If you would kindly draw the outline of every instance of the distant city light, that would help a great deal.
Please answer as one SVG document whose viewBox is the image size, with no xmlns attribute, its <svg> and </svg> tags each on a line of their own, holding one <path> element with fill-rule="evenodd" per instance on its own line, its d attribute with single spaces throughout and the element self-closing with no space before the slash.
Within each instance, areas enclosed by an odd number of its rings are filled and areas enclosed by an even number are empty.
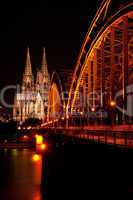
<svg viewBox="0 0 133 200">
<path fill-rule="evenodd" d="M 31 128 L 31 126 L 27 127 L 28 130 L 32 129 Z"/>
</svg>

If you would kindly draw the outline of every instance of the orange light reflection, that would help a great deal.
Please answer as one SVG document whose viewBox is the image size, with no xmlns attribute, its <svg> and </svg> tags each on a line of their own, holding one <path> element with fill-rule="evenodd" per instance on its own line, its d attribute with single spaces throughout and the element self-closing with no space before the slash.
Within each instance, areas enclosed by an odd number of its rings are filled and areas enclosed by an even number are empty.
<svg viewBox="0 0 133 200">
<path fill-rule="evenodd" d="M 32 161 L 36 162 L 40 160 L 40 156 L 38 154 L 34 154 L 32 158 Z"/>
</svg>

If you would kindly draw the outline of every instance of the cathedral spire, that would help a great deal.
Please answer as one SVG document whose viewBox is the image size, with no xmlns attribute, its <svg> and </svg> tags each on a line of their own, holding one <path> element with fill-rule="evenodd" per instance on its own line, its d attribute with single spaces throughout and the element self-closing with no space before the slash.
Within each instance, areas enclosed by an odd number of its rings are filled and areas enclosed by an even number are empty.
<svg viewBox="0 0 133 200">
<path fill-rule="evenodd" d="M 46 56 L 46 52 L 44 47 L 43 49 L 43 55 L 42 60 L 41 69 L 44 74 L 48 74 L 47 63 Z"/>
<path fill-rule="evenodd" d="M 28 46 L 27 51 L 26 61 L 25 68 L 25 73 L 23 74 L 28 75 L 32 75 L 32 71 L 31 64 L 30 55 L 29 48 Z"/>
<path fill-rule="evenodd" d="M 41 68 L 41 72 L 43 76 L 43 82 L 45 90 L 47 90 L 48 86 L 49 88 L 50 82 L 50 77 L 49 76 L 47 63 L 46 56 L 46 52 L 44 47 L 43 50 L 43 54 Z"/>
<path fill-rule="evenodd" d="M 29 88 L 33 87 L 34 82 L 34 78 L 32 72 L 31 62 L 30 57 L 30 52 L 28 47 L 27 50 L 27 54 L 26 59 L 25 70 L 23 75 L 22 88 L 23 90 L 27 90 L 28 89 L 29 91 Z"/>
</svg>

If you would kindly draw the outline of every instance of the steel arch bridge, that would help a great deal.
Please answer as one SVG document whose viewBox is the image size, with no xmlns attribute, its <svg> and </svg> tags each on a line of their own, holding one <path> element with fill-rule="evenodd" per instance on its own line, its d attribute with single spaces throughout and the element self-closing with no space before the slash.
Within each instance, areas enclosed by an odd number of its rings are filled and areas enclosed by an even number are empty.
<svg viewBox="0 0 133 200">
<path fill-rule="evenodd" d="M 50 89 L 49 89 L 48 106 L 48 111 L 47 120 L 49 124 L 54 123 L 52 122 L 57 122 L 59 119 L 64 117 L 65 113 L 65 109 L 66 105 L 64 93 L 63 85 L 60 77 L 58 73 L 57 72 L 53 72 L 51 79 Z"/>
<path fill-rule="evenodd" d="M 96 14 L 89 28 L 84 40 L 77 62 L 69 94 L 68 103 L 66 109 L 66 115 L 68 118 L 72 116 L 76 116 L 77 114 L 83 118 L 87 119 L 86 123 L 94 121 L 98 123 L 116 123 L 123 124 L 132 122 L 133 110 L 133 100 L 128 96 L 133 90 L 133 21 L 133 2 L 129 1 L 126 1 L 126 4 L 115 10 L 116 9 L 111 10 L 110 8 L 113 1 L 109 0 L 105 0 L 102 4 Z M 130 106 L 128 105 L 130 102 Z"/>
<path fill-rule="evenodd" d="M 62 134 L 71 138 L 89 141 L 91 140 L 102 143 L 118 145 L 126 147 L 133 148 L 133 2 L 130 0 L 118 0 L 119 2 L 123 1 L 123 5 L 118 8 L 114 7 L 116 4 L 115 0 L 105 0 L 99 8 L 90 26 L 83 42 L 76 65 L 71 84 L 67 101 L 64 95 L 62 81 L 57 73 L 53 73 L 49 95 L 48 121 L 42 125 L 42 129 L 44 129 L 51 133 L 58 134 Z"/>
<path fill-rule="evenodd" d="M 115 0 L 104 0 L 98 10 L 88 30 L 84 40 L 78 57 L 67 101 L 66 99 L 62 81 L 58 73 L 54 72 L 51 79 L 51 86 L 49 92 L 49 101 L 47 121 L 44 125 L 56 126 L 57 127 L 61 125 L 60 120 L 64 120 L 63 125 L 72 127 L 81 125 L 85 127 L 93 124 L 102 125 L 110 125 L 133 124 L 133 2 L 130 0 L 123 0 L 123 5 L 117 8 Z M 120 4 L 122 0 L 118 0 Z"/>
</svg>

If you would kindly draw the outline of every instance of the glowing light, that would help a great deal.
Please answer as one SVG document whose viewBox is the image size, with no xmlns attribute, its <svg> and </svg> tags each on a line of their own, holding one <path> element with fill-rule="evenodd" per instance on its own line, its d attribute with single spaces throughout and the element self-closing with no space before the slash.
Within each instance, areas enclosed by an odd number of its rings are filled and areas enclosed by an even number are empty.
<svg viewBox="0 0 133 200">
<path fill-rule="evenodd" d="M 66 118 L 69 119 L 69 118 L 68 114 Z"/>
<path fill-rule="evenodd" d="M 47 147 L 46 143 L 42 143 L 44 144 L 40 144 L 42 145 L 40 146 L 41 150 L 46 150 L 47 148 Z"/>
<path fill-rule="evenodd" d="M 36 135 L 36 143 L 38 144 L 42 144 L 43 142 L 43 137 L 40 135 Z"/>
<path fill-rule="evenodd" d="M 95 108 L 94 107 L 90 110 L 93 112 L 95 112 Z"/>
<path fill-rule="evenodd" d="M 80 112 L 81 115 L 83 115 L 83 112 Z"/>
<path fill-rule="evenodd" d="M 23 136 L 24 139 L 28 139 L 28 136 L 26 135 Z"/>
<path fill-rule="evenodd" d="M 32 129 L 31 128 L 31 126 L 27 127 L 28 130 Z"/>
<path fill-rule="evenodd" d="M 111 101 L 110 106 L 114 107 L 116 104 L 114 101 Z"/>
<path fill-rule="evenodd" d="M 18 153 L 17 149 L 13 149 L 12 152 L 12 154 L 14 157 L 18 155 Z"/>
<path fill-rule="evenodd" d="M 45 126 L 47 123 L 43 123 L 42 125 L 41 123 L 41 127 Z"/>
<path fill-rule="evenodd" d="M 58 122 L 58 119 L 55 119 L 54 122 Z"/>
<path fill-rule="evenodd" d="M 63 117 L 60 119 L 64 120 L 66 118 Z"/>
<path fill-rule="evenodd" d="M 32 158 L 33 161 L 36 162 L 40 160 L 40 156 L 38 154 L 34 154 Z"/>
</svg>

